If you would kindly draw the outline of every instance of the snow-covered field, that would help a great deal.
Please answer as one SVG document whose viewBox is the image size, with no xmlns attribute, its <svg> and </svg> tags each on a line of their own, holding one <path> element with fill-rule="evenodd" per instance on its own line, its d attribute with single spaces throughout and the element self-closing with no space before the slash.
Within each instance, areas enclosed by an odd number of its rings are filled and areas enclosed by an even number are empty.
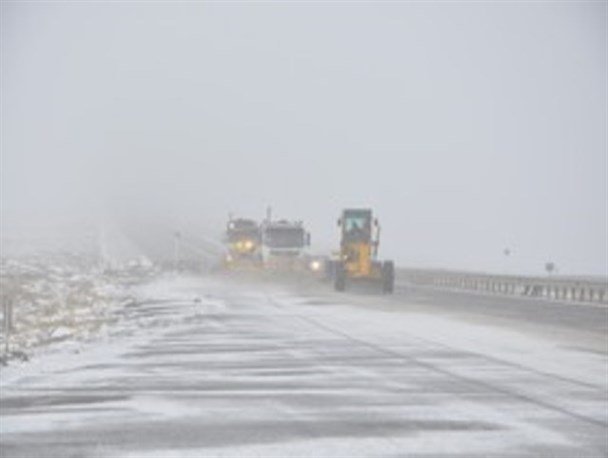
<svg viewBox="0 0 608 458">
<path fill-rule="evenodd" d="M 96 259 L 84 254 L 57 253 L 42 255 L 31 255 L 23 257 L 3 258 L 0 265 L 1 298 L 4 305 L 2 309 L 2 324 L 0 332 L 0 363 L 5 364 L 31 357 L 50 345 L 72 340 L 85 340 L 94 338 L 117 319 L 116 314 L 118 309 L 133 300 L 130 290 L 131 285 L 150 279 L 158 273 L 146 259 L 137 259 L 110 269 L 100 267 Z M 9 303 L 12 309 L 10 329 L 5 314 Z"/>
<path fill-rule="evenodd" d="M 164 277 L 129 290 L 134 300 L 119 307 L 118 319 L 103 333 L 88 341 L 72 341 L 46 349 L 45 356 L 27 364 L 14 364 L 2 370 L 0 444 L 4 457 L 67 457 L 322 456 L 606 456 L 608 423 L 607 353 L 577 350 L 556 333 L 556 339 L 542 338 L 505 327 L 502 323 L 482 324 L 426 313 L 405 298 L 334 294 L 320 287 L 295 288 L 291 286 L 246 281 L 242 279 Z"/>
</svg>

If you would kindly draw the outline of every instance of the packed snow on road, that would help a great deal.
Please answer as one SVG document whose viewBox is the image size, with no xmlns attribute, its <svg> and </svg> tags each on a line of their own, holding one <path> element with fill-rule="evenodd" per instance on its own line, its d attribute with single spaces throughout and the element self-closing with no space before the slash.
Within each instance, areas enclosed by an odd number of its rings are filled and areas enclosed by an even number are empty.
<svg viewBox="0 0 608 458">
<path fill-rule="evenodd" d="M 1 440 L 5 456 L 178 457 L 211 456 L 396 456 L 401 455 L 522 456 L 601 456 L 606 453 L 607 403 L 606 352 L 575 349 L 567 343 L 514 330 L 500 322 L 488 323 L 427 313 L 412 297 L 398 300 L 362 294 L 338 295 L 318 284 L 280 284 L 248 278 L 190 277 L 165 274 L 128 286 L 129 299 L 110 308 L 112 317 L 107 326 L 84 339 L 66 339 L 36 351 L 29 362 L 13 362 L 1 372 L 2 405 Z"/>
</svg>

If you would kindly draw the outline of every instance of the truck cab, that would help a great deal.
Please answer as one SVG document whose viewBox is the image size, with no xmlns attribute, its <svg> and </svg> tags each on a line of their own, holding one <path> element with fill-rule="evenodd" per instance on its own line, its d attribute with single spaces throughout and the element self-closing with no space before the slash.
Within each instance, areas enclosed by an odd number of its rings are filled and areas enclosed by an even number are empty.
<svg viewBox="0 0 608 458">
<path fill-rule="evenodd" d="M 310 245 L 310 235 L 305 229 L 301 221 L 294 222 L 285 220 L 278 221 L 266 221 L 262 226 L 262 257 L 265 267 L 274 270 L 292 270 L 297 268 L 302 264 L 306 248 Z"/>
<path fill-rule="evenodd" d="M 258 261 L 261 255 L 261 238 L 259 224 L 253 220 L 241 218 L 235 219 L 231 218 L 227 224 L 225 236 L 225 242 L 227 249 L 226 262 L 231 265 L 235 265 L 244 261 Z"/>
</svg>

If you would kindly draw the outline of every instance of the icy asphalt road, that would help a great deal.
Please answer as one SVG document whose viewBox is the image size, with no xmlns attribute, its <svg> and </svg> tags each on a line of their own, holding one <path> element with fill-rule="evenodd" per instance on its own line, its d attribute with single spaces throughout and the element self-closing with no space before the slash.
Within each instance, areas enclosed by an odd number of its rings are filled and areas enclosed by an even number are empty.
<svg viewBox="0 0 608 458">
<path fill-rule="evenodd" d="M 126 308 L 110 333 L 92 342 L 67 345 L 35 358 L 30 364 L 2 369 L 0 405 L 0 457 L 62 457 L 337 456 L 504 456 L 601 457 L 608 455 L 607 337 L 600 326 L 605 309 L 577 309 L 573 306 L 521 303 L 499 298 L 475 298 L 452 293 L 404 292 L 391 299 L 368 294 L 333 294 L 326 285 L 317 287 L 258 284 L 242 280 L 182 278 L 162 281 L 139 291 L 144 300 Z M 533 322 L 548 313 L 553 315 L 544 326 Z M 485 306 L 521 311 L 483 311 Z M 529 321 L 521 310 L 531 310 Z"/>
</svg>

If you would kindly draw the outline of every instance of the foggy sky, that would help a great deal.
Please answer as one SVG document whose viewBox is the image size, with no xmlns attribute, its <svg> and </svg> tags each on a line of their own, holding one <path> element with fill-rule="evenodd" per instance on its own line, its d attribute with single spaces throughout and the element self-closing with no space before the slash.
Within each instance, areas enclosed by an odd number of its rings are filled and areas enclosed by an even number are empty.
<svg viewBox="0 0 608 458">
<path fill-rule="evenodd" d="M 277 216 L 305 220 L 317 251 L 325 252 L 337 246 L 336 220 L 343 206 L 370 206 L 376 211 L 383 228 L 381 254 L 403 265 L 540 273 L 545 261 L 555 261 L 563 274 L 607 274 L 607 247 L 606 36 L 606 2 L 544 3 L 269 3 L 2 3 L 2 233 L 24 224 L 44 227 L 56 221 L 108 218 L 124 223 L 138 218 L 172 227 L 192 221 L 209 231 L 221 231 L 228 213 L 261 219 L 269 203 Z M 506 246 L 514 251 L 508 260 L 502 253 Z"/>
</svg>

